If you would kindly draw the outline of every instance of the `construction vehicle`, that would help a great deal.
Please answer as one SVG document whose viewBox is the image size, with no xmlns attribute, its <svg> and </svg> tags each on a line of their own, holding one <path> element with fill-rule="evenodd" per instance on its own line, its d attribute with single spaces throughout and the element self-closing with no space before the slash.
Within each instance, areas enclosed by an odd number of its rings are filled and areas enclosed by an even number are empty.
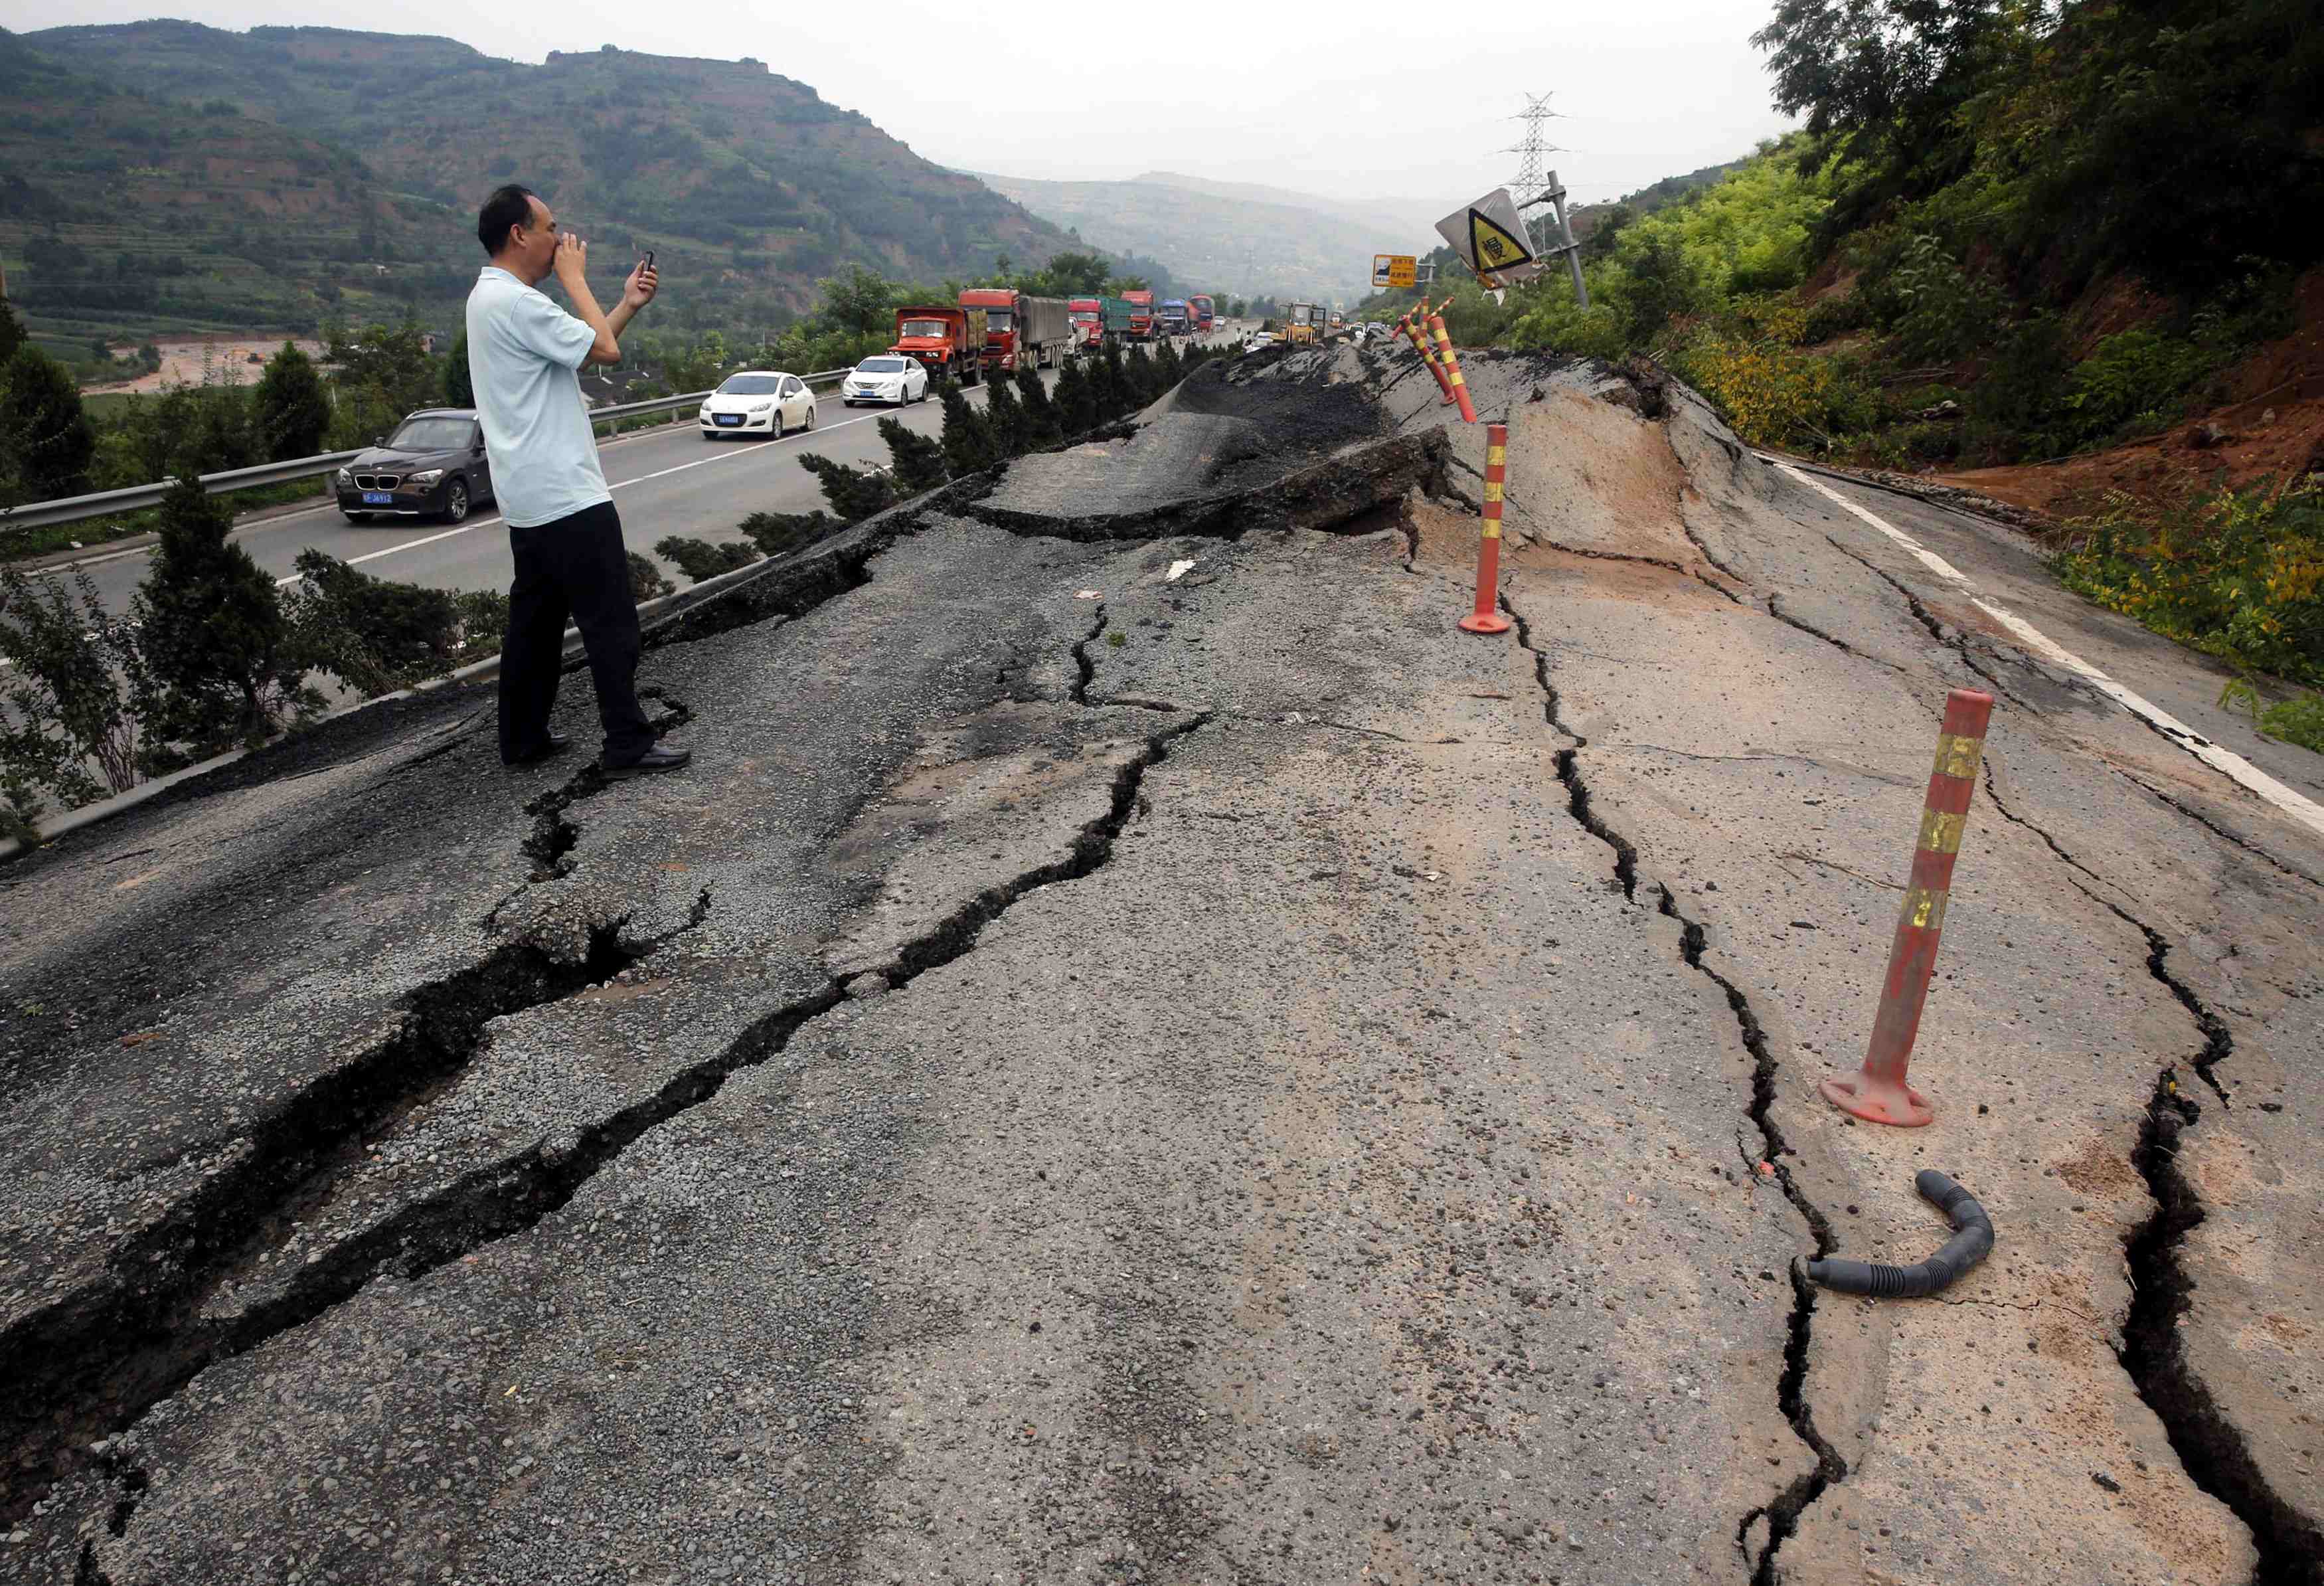
<svg viewBox="0 0 2324 1586">
<path fill-rule="evenodd" d="M 1320 342 L 1323 336 L 1326 312 L 1321 305 L 1296 302 L 1287 306 L 1283 339 L 1291 346 L 1312 345 Z"/>
<path fill-rule="evenodd" d="M 965 385 L 979 383 L 984 365 L 987 337 L 986 313 L 982 308 L 944 305 L 906 307 L 896 309 L 896 339 L 889 351 L 915 358 L 927 369 L 931 380 L 951 380 Z"/>
<path fill-rule="evenodd" d="M 1023 367 L 1048 366 L 1065 350 L 1072 332 L 1067 300 L 1029 297 L 1012 289 L 971 289 L 962 290 L 959 304 L 964 310 L 980 310 L 987 317 L 983 362 L 989 372 L 1009 373 Z"/>
<path fill-rule="evenodd" d="M 1131 306 L 1125 299 L 1111 297 L 1092 297 L 1069 300 L 1068 307 L 1074 351 L 1084 355 L 1099 355 L 1108 345 L 1118 345 L 1129 337 L 1132 312 Z"/>
</svg>

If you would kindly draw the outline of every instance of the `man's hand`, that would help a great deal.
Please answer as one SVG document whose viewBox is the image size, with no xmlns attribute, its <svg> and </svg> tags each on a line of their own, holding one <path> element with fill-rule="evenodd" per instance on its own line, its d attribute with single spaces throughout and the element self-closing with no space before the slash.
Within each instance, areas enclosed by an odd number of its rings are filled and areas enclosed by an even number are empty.
<svg viewBox="0 0 2324 1586">
<path fill-rule="evenodd" d="M 586 246 L 580 236 L 573 232 L 560 233 L 552 263 L 554 273 L 570 293 L 576 285 L 586 281 Z"/>
<path fill-rule="evenodd" d="M 653 300 L 658 290 L 658 271 L 641 261 L 626 280 L 621 305 L 632 315 Z"/>
</svg>

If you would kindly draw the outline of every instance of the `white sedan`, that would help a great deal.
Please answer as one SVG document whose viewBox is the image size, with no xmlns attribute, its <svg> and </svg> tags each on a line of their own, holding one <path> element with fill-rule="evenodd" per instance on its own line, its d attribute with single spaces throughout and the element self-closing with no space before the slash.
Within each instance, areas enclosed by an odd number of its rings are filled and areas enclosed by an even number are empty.
<svg viewBox="0 0 2324 1586">
<path fill-rule="evenodd" d="M 890 403 L 899 406 L 926 400 L 930 382 L 926 369 L 918 359 L 896 355 L 881 355 L 864 358 L 845 378 L 841 389 L 844 404 L 851 408 L 862 403 Z"/>
<path fill-rule="evenodd" d="M 783 435 L 794 428 L 813 429 L 816 408 L 814 396 L 800 377 L 784 372 L 742 371 L 730 376 L 702 402 L 698 416 L 699 428 L 706 441 L 727 435 Z"/>
</svg>

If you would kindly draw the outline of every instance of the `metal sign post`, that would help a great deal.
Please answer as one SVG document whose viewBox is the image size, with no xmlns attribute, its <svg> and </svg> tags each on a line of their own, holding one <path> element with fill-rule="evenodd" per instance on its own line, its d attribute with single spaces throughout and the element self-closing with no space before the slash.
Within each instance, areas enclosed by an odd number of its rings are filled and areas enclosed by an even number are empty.
<svg viewBox="0 0 2324 1586">
<path fill-rule="evenodd" d="M 1587 309 L 1589 301 L 1579 256 L 1578 244 L 1572 235 L 1565 206 L 1567 193 L 1554 171 L 1547 172 L 1547 189 L 1521 207 L 1530 208 L 1546 203 L 1552 205 L 1560 244 L 1554 251 L 1563 253 L 1568 263 L 1578 306 Z"/>
</svg>

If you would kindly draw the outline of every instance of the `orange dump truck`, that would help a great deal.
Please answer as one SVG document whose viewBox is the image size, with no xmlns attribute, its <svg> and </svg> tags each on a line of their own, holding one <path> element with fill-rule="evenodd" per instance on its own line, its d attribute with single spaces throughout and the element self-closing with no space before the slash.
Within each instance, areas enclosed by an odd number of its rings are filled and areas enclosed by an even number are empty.
<svg viewBox="0 0 2324 1586">
<path fill-rule="evenodd" d="M 932 380 L 947 379 L 964 385 L 978 383 L 985 361 L 986 318 L 984 309 L 951 305 L 901 307 L 896 310 L 896 338 L 890 352 L 915 358 L 927 368 Z"/>
</svg>

